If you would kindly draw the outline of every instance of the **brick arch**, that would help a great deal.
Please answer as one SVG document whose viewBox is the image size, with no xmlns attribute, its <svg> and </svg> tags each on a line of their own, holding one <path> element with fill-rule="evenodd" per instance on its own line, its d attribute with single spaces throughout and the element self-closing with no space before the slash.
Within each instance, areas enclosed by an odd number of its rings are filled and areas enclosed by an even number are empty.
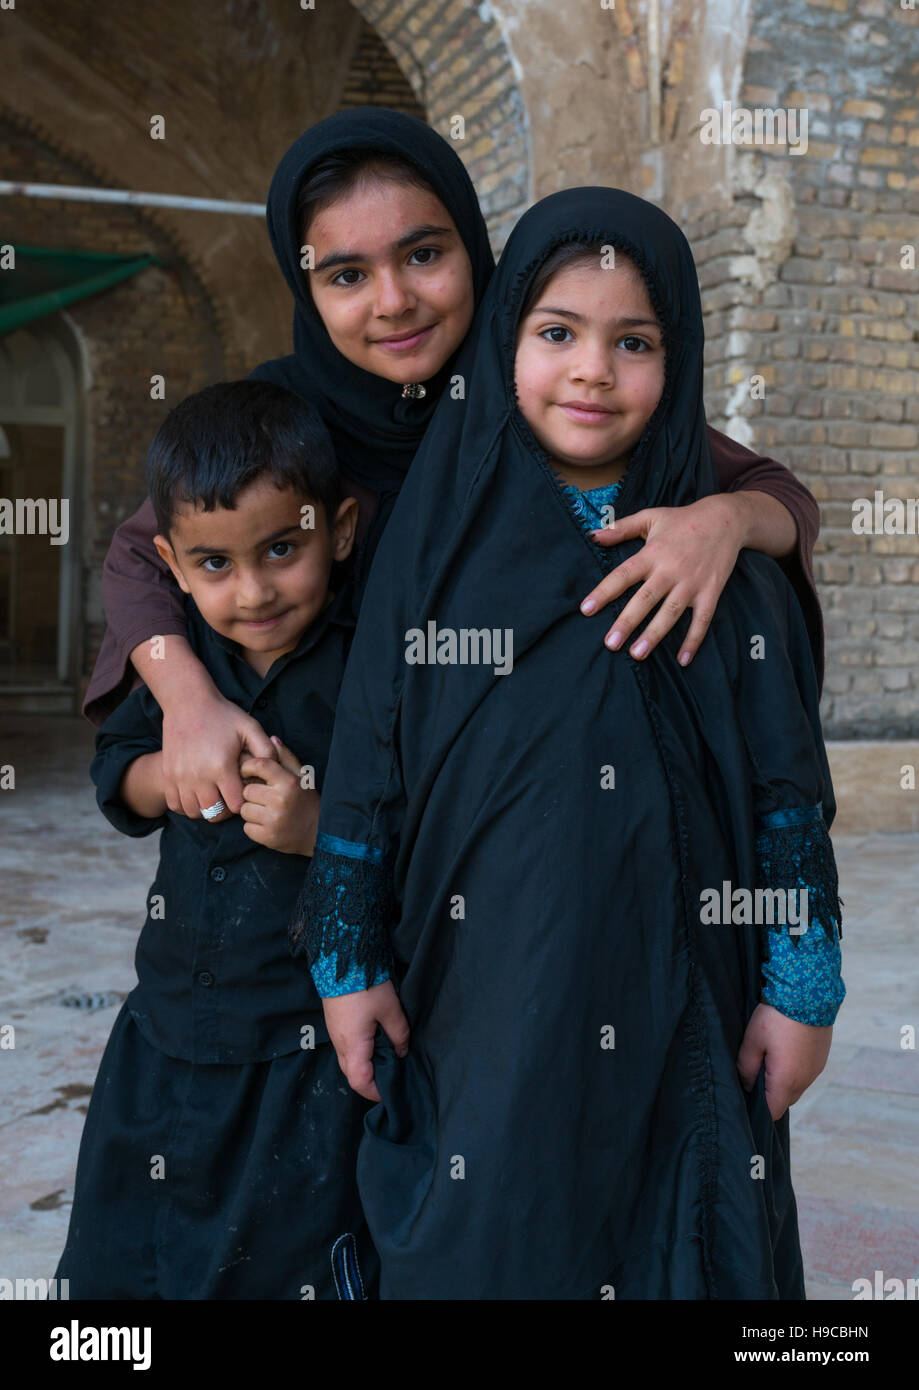
<svg viewBox="0 0 919 1390">
<path fill-rule="evenodd" d="M 376 30 L 406 76 L 431 125 L 449 139 L 452 116 L 461 115 L 465 122 L 465 138 L 454 143 L 476 186 L 495 249 L 500 250 L 513 225 L 532 200 L 532 156 L 528 116 L 510 52 L 488 4 L 473 6 L 460 0 L 351 0 L 353 7 Z"/>
<path fill-rule="evenodd" d="M 211 283 L 207 268 L 171 223 L 167 210 L 130 204 L 130 211 L 141 228 L 148 227 L 172 252 L 183 273 L 192 277 L 208 309 L 224 362 L 230 354 L 230 330 L 218 283 Z M 66 141 L 31 113 L 19 111 L 5 98 L 0 98 L 0 121 L 30 137 L 86 177 L 90 186 L 120 188 L 124 183 L 95 158 Z"/>
<path fill-rule="evenodd" d="M 338 101 L 338 110 L 350 110 L 366 105 L 377 105 L 400 111 L 425 121 L 426 114 L 400 66 L 375 29 L 360 16 L 356 15 L 359 26 L 357 41 Z"/>
</svg>

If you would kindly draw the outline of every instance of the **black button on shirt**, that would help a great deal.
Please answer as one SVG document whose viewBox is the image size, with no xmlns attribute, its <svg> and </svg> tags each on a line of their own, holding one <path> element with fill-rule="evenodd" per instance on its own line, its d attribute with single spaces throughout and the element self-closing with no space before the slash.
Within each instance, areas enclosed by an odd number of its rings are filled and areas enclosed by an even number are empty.
<svg viewBox="0 0 919 1390">
<path fill-rule="evenodd" d="M 145 1038 L 168 1055 L 199 1063 L 248 1063 L 291 1053 L 300 1049 L 304 1025 L 312 1025 L 317 1043 L 328 1039 L 320 1002 L 304 959 L 290 956 L 287 927 L 310 860 L 262 847 L 245 835 L 239 815 L 216 824 L 167 811 L 155 820 L 134 814 L 117 796 L 126 766 L 138 756 L 162 749 L 162 712 L 147 687 L 139 687 L 113 713 L 98 732 L 91 772 L 100 808 L 116 828 L 134 837 L 162 829 L 157 876 L 147 895 L 148 915 L 140 935 L 135 960 L 138 982 L 127 1003 Z M 190 597 L 186 597 L 189 641 L 223 695 L 255 717 L 260 704 L 271 705 L 269 734 L 277 734 L 303 763 L 314 768 L 316 789 L 321 789 L 327 763 L 336 702 L 354 626 L 351 594 L 343 588 L 289 653 L 277 659 L 264 679 L 241 657 L 238 645 L 209 629 Z"/>
</svg>

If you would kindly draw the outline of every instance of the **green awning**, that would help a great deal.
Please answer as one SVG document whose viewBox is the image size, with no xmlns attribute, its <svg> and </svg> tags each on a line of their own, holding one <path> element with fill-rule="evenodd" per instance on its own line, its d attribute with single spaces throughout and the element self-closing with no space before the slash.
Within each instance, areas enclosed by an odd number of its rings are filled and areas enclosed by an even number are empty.
<svg viewBox="0 0 919 1390">
<path fill-rule="evenodd" d="M 13 246 L 15 268 L 0 270 L 0 335 L 8 332 L 81 299 L 106 289 L 134 275 L 152 263 L 163 264 L 155 255 L 132 256 L 92 252 L 80 252 L 21 246 Z"/>
</svg>

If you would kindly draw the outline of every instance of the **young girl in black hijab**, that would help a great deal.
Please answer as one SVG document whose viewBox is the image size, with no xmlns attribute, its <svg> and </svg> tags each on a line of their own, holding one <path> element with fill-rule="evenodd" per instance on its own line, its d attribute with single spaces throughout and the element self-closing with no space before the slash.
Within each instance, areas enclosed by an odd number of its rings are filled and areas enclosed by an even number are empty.
<svg viewBox="0 0 919 1390">
<path fill-rule="evenodd" d="M 788 1106 L 823 1067 L 839 998 L 837 885 L 828 829 L 836 810 L 817 712 L 817 681 L 799 606 L 778 565 L 749 551 L 741 555 L 699 656 L 684 670 L 677 664 L 685 618 L 647 661 L 610 662 L 573 599 L 610 564 L 635 551 L 634 540 L 610 551 L 593 540 L 594 509 L 678 506 L 712 493 L 715 483 L 702 400 L 702 315 L 692 253 L 678 228 L 656 207 L 618 190 L 580 189 L 545 198 L 515 228 L 458 364 L 467 398 L 442 400 L 379 548 L 339 701 L 316 846 L 294 938 L 309 953 L 333 1042 L 351 1084 L 382 1101 L 367 1117 L 357 1172 L 362 1202 L 382 1264 L 382 1298 L 803 1298 L 803 1275 L 788 1157 Z M 361 989 L 388 962 L 396 983 Z M 786 926 L 765 927 L 780 902 Z"/>
</svg>

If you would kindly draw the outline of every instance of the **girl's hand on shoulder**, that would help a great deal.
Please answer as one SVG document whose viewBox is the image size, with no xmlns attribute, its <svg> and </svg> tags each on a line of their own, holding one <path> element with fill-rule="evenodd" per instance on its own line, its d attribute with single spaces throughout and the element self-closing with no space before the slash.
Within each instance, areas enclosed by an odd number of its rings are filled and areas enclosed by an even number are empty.
<svg viewBox="0 0 919 1390">
<path fill-rule="evenodd" d="M 216 825 L 238 813 L 243 803 L 243 788 L 239 768 L 240 755 L 245 748 L 255 756 L 275 758 L 273 745 L 256 720 L 222 695 L 200 695 L 192 701 L 164 709 L 162 742 L 164 790 L 169 810 L 199 819 L 202 810 L 222 801 L 227 809 L 209 822 Z"/>
<path fill-rule="evenodd" d="M 830 1051 L 833 1026 L 817 1027 L 801 1023 L 784 1015 L 772 1006 L 761 1002 L 753 1012 L 746 1029 L 737 1058 L 737 1067 L 744 1090 L 751 1090 L 765 1058 L 765 1093 L 772 1120 L 777 1121 L 797 1101 L 824 1069 Z"/>
<path fill-rule="evenodd" d="M 734 568 L 742 543 L 746 522 L 732 495 L 715 494 L 682 507 L 646 509 L 616 520 L 613 526 L 592 532 L 599 545 L 612 546 L 629 539 L 644 537 L 645 546 L 633 556 L 619 563 L 583 600 L 580 611 L 589 614 L 598 611 L 636 584 L 640 585 L 606 636 L 605 643 L 614 652 L 626 643 L 633 632 L 657 610 L 651 621 L 628 650 L 638 661 L 649 655 L 687 609 L 692 609 L 692 620 L 680 652 L 679 662 L 686 666 L 698 650 L 706 634 L 722 592 Z"/>
</svg>

